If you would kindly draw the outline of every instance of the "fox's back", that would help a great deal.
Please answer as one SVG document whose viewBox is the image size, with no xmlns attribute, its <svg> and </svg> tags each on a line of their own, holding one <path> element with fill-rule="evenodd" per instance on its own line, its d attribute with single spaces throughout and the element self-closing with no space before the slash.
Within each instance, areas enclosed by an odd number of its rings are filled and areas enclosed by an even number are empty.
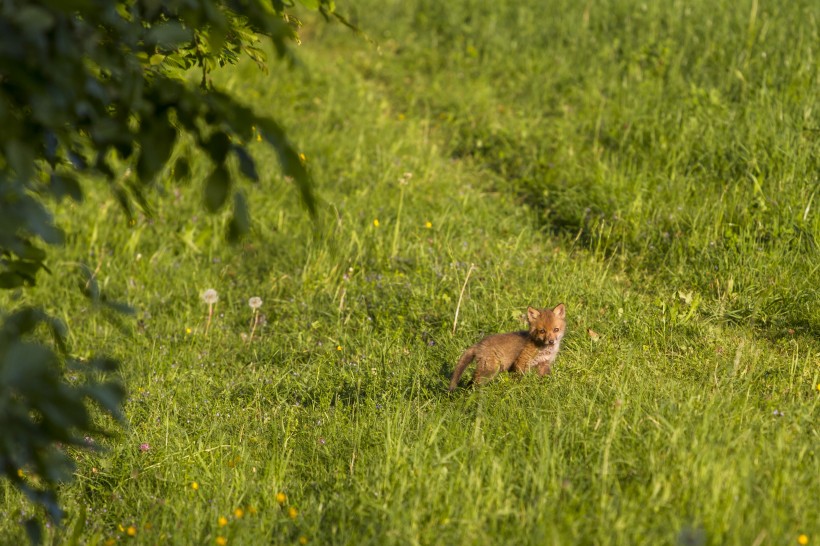
<svg viewBox="0 0 820 546">
<path fill-rule="evenodd" d="M 476 344 L 476 355 L 478 359 L 486 361 L 493 361 L 507 365 L 512 364 L 525 346 L 529 343 L 530 337 L 528 332 L 524 331 L 496 334 L 486 337 Z"/>
</svg>

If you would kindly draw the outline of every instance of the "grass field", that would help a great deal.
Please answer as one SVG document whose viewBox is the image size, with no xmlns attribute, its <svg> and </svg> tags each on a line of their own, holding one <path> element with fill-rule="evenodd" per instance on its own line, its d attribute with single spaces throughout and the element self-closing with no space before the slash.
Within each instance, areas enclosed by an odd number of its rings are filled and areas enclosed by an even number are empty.
<svg viewBox="0 0 820 546">
<path fill-rule="evenodd" d="M 223 241 L 229 214 L 205 215 L 200 182 L 211 166 L 201 157 L 189 184 L 164 183 L 152 200 L 154 211 L 129 226 L 114 198 L 89 184 L 90 199 L 58 208 L 59 223 L 71 234 L 37 287 L 1 304 L 40 303 L 70 326 L 72 351 L 80 355 L 107 353 L 123 360 L 127 426 L 110 439 L 94 438 L 106 450 L 76 453 L 77 479 L 60 493 L 68 514 L 64 529 L 50 529 L 49 540 L 62 545 L 76 530 L 80 544 L 467 544 L 778 545 L 820 543 L 820 51 L 820 12 L 815 1 L 580 2 L 366 1 L 338 8 L 356 21 L 374 44 L 337 25 L 307 18 L 296 69 L 275 62 L 267 76 L 248 63 L 219 74 L 214 82 L 285 124 L 316 180 L 320 214 L 312 220 L 263 143 L 254 150 L 265 168 L 260 185 L 242 184 L 252 206 L 252 234 L 236 247 Z M 486 334 L 519 329 L 527 305 L 549 306 L 567 305 L 568 335 L 550 377 L 500 378 L 484 388 L 445 389 L 460 352 Z M 136 307 L 136 318 L 114 321 L 88 307 L 71 275 L 77 261 L 90 264 L 107 295 Z M 33 509 L 4 483 L 0 488 L 0 543 L 22 544 L 25 536 L 19 523 Z M 212 321 L 200 294 L 210 287 L 220 293 Z M 253 296 L 262 298 L 262 320 L 251 336 Z"/>
</svg>

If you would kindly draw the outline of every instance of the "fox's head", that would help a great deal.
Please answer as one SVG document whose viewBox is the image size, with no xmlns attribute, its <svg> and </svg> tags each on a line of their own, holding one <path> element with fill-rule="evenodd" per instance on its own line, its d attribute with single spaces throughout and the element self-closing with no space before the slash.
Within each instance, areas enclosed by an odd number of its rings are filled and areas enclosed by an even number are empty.
<svg viewBox="0 0 820 546">
<path fill-rule="evenodd" d="M 552 309 L 537 309 L 532 307 L 528 307 L 527 314 L 529 325 L 529 332 L 532 339 L 537 343 L 541 345 L 554 345 L 558 343 L 564 335 L 566 326 L 565 317 L 565 308 L 564 304 L 560 304 Z"/>
</svg>

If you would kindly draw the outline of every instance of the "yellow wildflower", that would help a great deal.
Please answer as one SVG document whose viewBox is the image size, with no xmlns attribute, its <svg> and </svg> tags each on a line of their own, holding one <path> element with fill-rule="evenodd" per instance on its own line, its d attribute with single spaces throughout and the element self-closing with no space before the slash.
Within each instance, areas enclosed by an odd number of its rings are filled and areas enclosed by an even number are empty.
<svg viewBox="0 0 820 546">
<path fill-rule="evenodd" d="M 373 222 L 374 227 L 376 227 L 378 228 L 380 224 L 378 219 L 374 219 Z"/>
<path fill-rule="evenodd" d="M 199 485 L 198 482 L 194 481 L 191 484 L 191 488 L 196 491 L 197 490 L 199 489 Z"/>
<path fill-rule="evenodd" d="M 432 228 L 432 222 L 430 221 L 426 221 L 425 224 L 425 228 L 430 229 Z"/>
<path fill-rule="evenodd" d="M 190 327 L 186 327 L 185 331 L 186 333 L 186 334 L 190 335 L 192 333 L 192 329 Z"/>
<path fill-rule="evenodd" d="M 228 520 L 224 516 L 220 516 L 218 519 L 218 524 L 220 527 L 224 527 L 225 526 L 228 524 Z"/>
<path fill-rule="evenodd" d="M 295 520 L 298 515 L 298 512 L 296 508 L 292 506 L 288 509 L 288 517 Z"/>
<path fill-rule="evenodd" d="M 136 536 L 137 530 L 133 525 L 130 525 L 126 530 L 126 534 L 131 537 L 132 537 Z"/>
<path fill-rule="evenodd" d="M 284 492 L 278 492 L 276 496 L 276 500 L 278 504 L 282 505 L 286 502 L 287 498 L 286 494 L 282 493 Z"/>
<path fill-rule="evenodd" d="M 227 540 L 225 537 L 221 536 L 217 536 L 215 540 L 215 543 L 219 546 L 224 546 L 227 544 Z"/>
<path fill-rule="evenodd" d="M 806 534 L 802 534 L 800 535 L 799 535 L 797 540 L 800 545 L 804 546 L 808 544 L 809 542 L 809 538 Z"/>
<path fill-rule="evenodd" d="M 240 519 L 242 518 L 244 514 L 244 510 L 243 509 L 238 507 L 234 511 L 234 515 L 236 519 Z"/>
<path fill-rule="evenodd" d="M 340 345 L 337 345 L 336 349 L 338 350 L 336 351 L 342 351 L 343 349 L 344 348 Z"/>
<path fill-rule="evenodd" d="M 305 535 L 299 537 L 299 543 L 303 546 L 307 544 L 308 543 L 308 539 Z"/>
</svg>

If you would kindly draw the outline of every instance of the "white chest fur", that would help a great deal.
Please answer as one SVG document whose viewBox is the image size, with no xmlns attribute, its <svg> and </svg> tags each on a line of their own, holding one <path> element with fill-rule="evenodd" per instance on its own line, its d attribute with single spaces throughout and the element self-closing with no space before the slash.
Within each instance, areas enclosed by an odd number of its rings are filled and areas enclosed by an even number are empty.
<svg viewBox="0 0 820 546">
<path fill-rule="evenodd" d="M 551 364 L 554 362 L 560 347 L 560 341 L 556 341 L 556 343 L 552 345 L 548 345 L 540 349 L 531 360 L 528 365 L 529 368 L 534 368 L 547 363 Z"/>
</svg>

